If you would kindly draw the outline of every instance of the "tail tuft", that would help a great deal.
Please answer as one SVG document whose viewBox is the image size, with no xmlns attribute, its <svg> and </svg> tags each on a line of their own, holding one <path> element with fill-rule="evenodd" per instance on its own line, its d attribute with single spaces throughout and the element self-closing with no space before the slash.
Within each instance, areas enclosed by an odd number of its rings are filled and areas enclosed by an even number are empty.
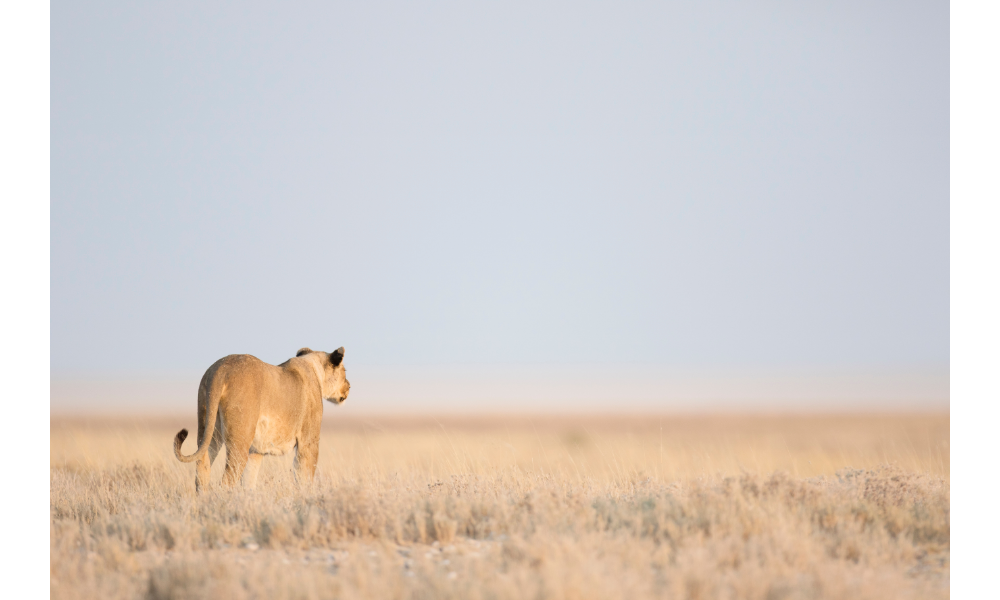
<svg viewBox="0 0 1000 600">
<path fill-rule="evenodd" d="M 186 457 L 181 454 L 181 446 L 188 436 L 188 429 L 183 429 L 175 436 L 174 445 L 174 451 L 177 458 L 183 462 L 190 462 L 196 459 L 202 453 L 198 452 L 188 457 Z"/>
</svg>

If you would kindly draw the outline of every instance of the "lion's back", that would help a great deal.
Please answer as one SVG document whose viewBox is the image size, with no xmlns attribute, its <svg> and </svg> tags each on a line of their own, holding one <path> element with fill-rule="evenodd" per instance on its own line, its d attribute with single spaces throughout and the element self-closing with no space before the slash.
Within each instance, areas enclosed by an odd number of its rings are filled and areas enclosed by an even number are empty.
<svg viewBox="0 0 1000 600">
<path fill-rule="evenodd" d="M 239 387 L 242 391 L 259 393 L 277 384 L 280 369 L 248 354 L 232 354 L 219 359 L 208 368 L 203 376 L 200 387 L 207 393 L 214 387 L 223 386 L 230 389 Z"/>
</svg>

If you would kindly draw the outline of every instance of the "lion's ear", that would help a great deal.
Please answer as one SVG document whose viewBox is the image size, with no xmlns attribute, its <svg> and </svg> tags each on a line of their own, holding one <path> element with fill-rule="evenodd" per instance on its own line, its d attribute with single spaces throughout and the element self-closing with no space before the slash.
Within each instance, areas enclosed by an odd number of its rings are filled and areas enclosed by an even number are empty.
<svg viewBox="0 0 1000 600">
<path fill-rule="evenodd" d="M 330 354 L 330 359 L 331 363 L 334 367 L 339 366 L 342 362 L 344 357 L 345 351 L 343 347 L 341 347 L 336 350 Z"/>
<path fill-rule="evenodd" d="M 306 347 L 299 349 L 296 354 L 296 357 L 299 357 L 305 354 L 311 353 L 312 351 L 310 348 Z"/>
</svg>

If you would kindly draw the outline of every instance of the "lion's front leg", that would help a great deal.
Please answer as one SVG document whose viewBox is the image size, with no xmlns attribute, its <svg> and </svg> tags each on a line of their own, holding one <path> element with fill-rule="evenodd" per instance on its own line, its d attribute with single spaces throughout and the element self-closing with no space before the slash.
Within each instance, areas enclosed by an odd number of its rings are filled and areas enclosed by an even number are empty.
<svg viewBox="0 0 1000 600">
<path fill-rule="evenodd" d="M 318 453 L 319 441 L 318 436 L 309 436 L 307 439 L 300 438 L 297 442 L 295 448 L 296 452 L 294 460 L 294 473 L 296 482 L 302 484 L 309 483 L 313 480 L 318 460 Z"/>
</svg>

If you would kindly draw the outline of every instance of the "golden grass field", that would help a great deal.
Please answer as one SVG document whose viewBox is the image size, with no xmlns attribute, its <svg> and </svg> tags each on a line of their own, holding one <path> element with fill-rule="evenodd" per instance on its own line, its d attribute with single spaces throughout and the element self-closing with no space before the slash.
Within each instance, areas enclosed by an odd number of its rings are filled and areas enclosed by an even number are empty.
<svg viewBox="0 0 1000 600">
<path fill-rule="evenodd" d="M 701 416 L 391 419 L 326 416 L 316 481 L 299 489 L 291 479 L 291 456 L 265 459 L 256 491 L 213 489 L 201 497 L 194 495 L 194 465 L 177 462 L 172 453 L 173 434 L 195 422 L 193 411 L 189 419 L 51 419 L 51 597 L 117 599 L 282 598 L 541 598 L 818 599 L 948 598 L 949 594 L 949 416 L 943 415 L 819 416 Z M 213 467 L 213 482 L 220 481 L 224 456 Z M 193 451 L 193 435 L 183 450 Z"/>
</svg>

